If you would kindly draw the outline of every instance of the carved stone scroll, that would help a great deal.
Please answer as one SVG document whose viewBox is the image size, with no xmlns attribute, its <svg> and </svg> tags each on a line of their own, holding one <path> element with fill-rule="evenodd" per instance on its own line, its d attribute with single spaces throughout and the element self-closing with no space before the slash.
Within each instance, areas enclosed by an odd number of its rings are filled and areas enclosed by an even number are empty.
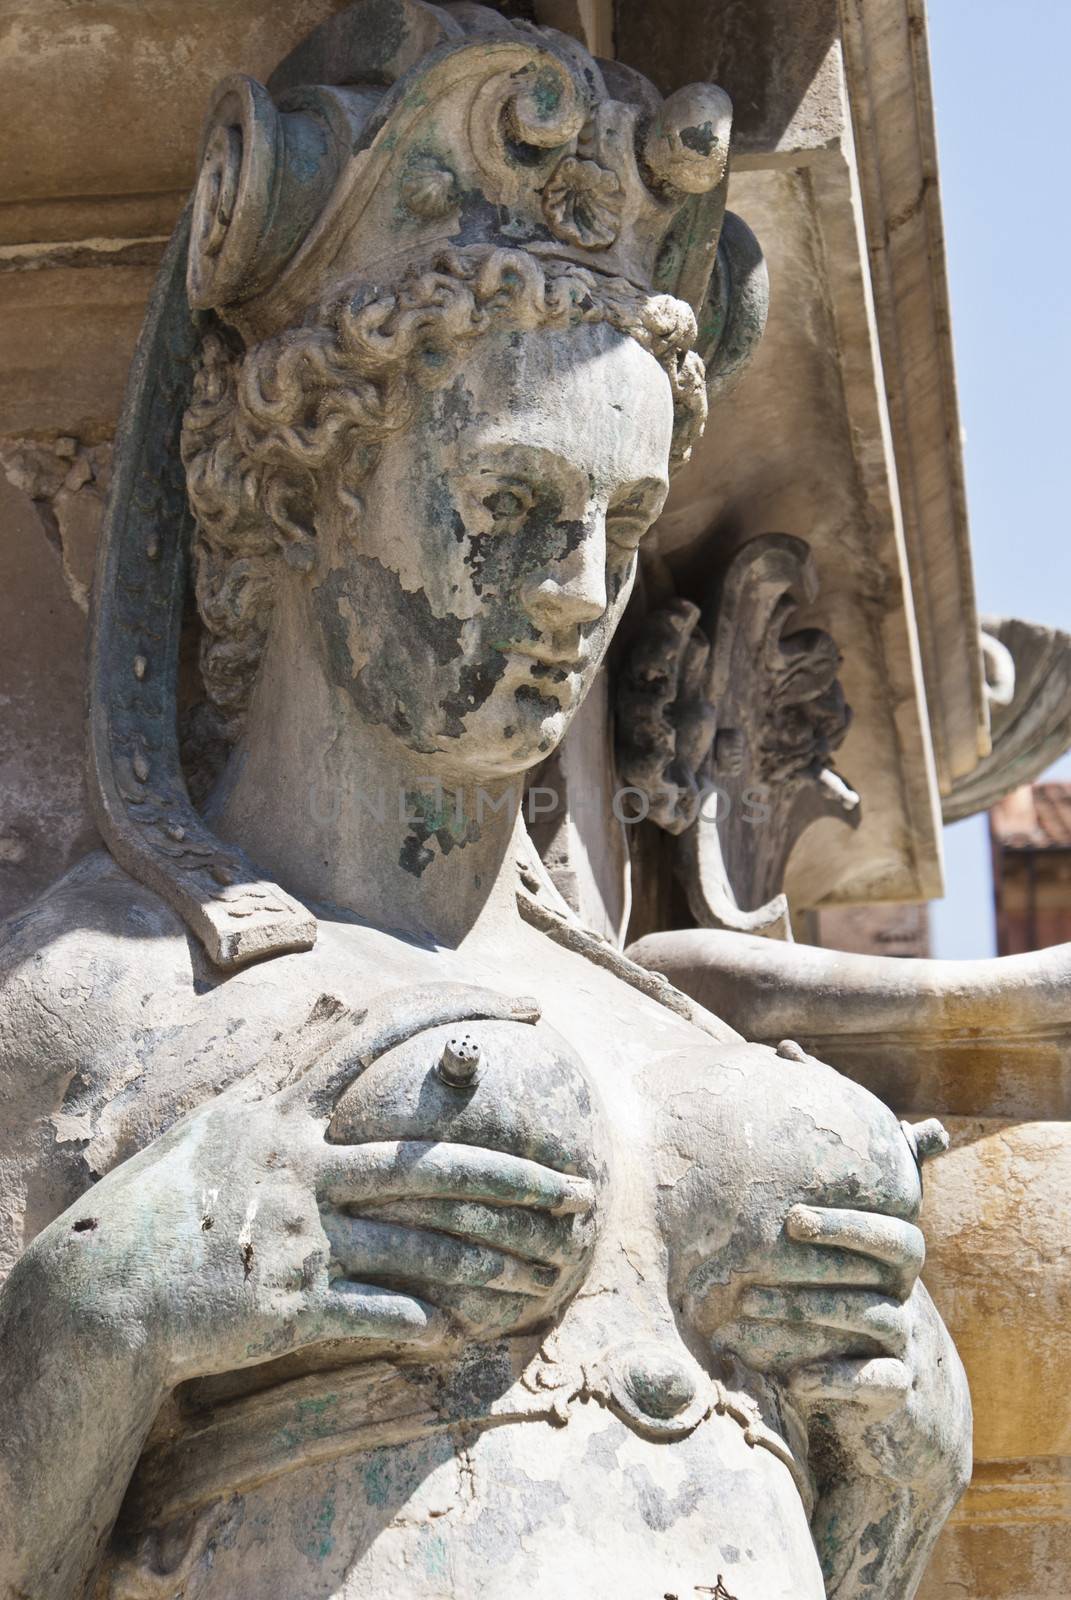
<svg viewBox="0 0 1071 1600">
<path fill-rule="evenodd" d="M 806 542 L 786 534 L 768 534 L 747 542 L 731 561 L 701 628 L 699 608 L 681 598 L 650 614 L 624 665 L 618 697 L 618 749 L 623 781 L 645 794 L 650 820 L 679 837 L 676 865 L 697 923 L 790 940 L 789 909 L 781 887 L 791 848 L 808 825 L 827 815 L 858 825 L 859 798 L 837 774 L 830 759 L 850 726 L 850 712 L 837 677 L 840 655 L 829 633 L 812 628 L 790 631 L 795 611 L 814 600 L 819 582 Z"/>
<path fill-rule="evenodd" d="M 98 827 L 114 856 L 128 872 L 163 895 L 189 924 L 216 965 L 231 967 L 266 953 L 309 948 L 315 940 L 316 920 L 297 900 L 266 880 L 241 851 L 224 843 L 209 830 L 190 802 L 179 758 L 175 692 L 190 522 L 177 440 L 182 413 L 189 396 L 197 334 L 182 292 L 189 215 L 180 224 L 166 255 L 131 372 L 122 431 L 97 563 L 89 699 L 89 794 Z"/>
</svg>

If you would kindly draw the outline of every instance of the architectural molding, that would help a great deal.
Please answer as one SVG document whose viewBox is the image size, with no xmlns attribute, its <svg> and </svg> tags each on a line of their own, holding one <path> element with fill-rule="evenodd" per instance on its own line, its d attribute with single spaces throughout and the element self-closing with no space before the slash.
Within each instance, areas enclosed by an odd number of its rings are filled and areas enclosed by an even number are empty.
<svg viewBox="0 0 1071 1600">
<path fill-rule="evenodd" d="M 988 749 L 988 720 L 980 654 L 974 634 L 976 611 L 970 552 L 924 0 L 841 0 L 843 47 L 858 176 L 886 398 L 940 792 L 969 773 Z"/>
</svg>

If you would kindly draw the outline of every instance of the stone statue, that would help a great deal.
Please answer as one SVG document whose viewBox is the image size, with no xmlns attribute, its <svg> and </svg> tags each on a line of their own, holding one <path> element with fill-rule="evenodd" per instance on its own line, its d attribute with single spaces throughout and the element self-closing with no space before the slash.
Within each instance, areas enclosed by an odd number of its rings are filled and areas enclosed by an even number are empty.
<svg viewBox="0 0 1071 1600">
<path fill-rule="evenodd" d="M 560 36 L 473 6 L 363 0 L 318 29 L 264 86 L 233 78 L 212 102 L 197 193 L 165 262 L 133 373 L 97 585 L 89 777 L 106 843 L 7 928 L 0 1033 L 4 1111 L 0 1573 L 5 1597 L 104 1600 L 596 1595 L 764 1600 L 908 1597 L 969 1470 L 969 1400 L 956 1354 L 921 1284 L 920 1165 L 940 1130 L 904 1128 L 880 1101 L 792 1045 L 756 1047 L 546 906 L 521 814 L 523 774 L 557 746 L 600 664 L 630 593 L 638 548 L 692 439 L 761 328 L 761 273 L 748 231 L 724 214 L 730 107 L 709 84 L 661 100 L 648 83 Z M 188 799 L 175 726 L 186 546 L 191 544 L 207 701 L 187 719 L 187 771 L 230 753 L 200 811 Z"/>
</svg>

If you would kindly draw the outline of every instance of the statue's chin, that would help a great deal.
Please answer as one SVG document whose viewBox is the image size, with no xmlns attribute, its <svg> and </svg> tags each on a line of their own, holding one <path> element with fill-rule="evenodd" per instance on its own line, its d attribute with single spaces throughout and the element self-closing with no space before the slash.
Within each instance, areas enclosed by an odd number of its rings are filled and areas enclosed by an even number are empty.
<svg viewBox="0 0 1071 1600">
<path fill-rule="evenodd" d="M 575 705 L 566 708 L 549 701 L 535 715 L 525 709 L 516 721 L 504 727 L 497 762 L 488 761 L 488 771 L 501 775 L 516 774 L 522 776 L 553 753 L 564 737 L 575 710 Z"/>
<path fill-rule="evenodd" d="M 513 693 L 510 719 L 505 721 L 504 732 L 514 749 L 523 749 L 530 762 L 545 759 L 562 740 L 590 685 L 578 674 L 572 674 L 551 689 L 525 686 Z"/>
<path fill-rule="evenodd" d="M 484 776 L 492 778 L 520 777 L 549 756 L 562 741 L 582 698 L 582 690 L 571 694 L 569 686 L 563 684 L 561 698 L 527 689 L 496 694 L 456 739 L 435 735 L 433 749 L 440 756 L 451 758 L 469 772 L 475 781 Z"/>
</svg>

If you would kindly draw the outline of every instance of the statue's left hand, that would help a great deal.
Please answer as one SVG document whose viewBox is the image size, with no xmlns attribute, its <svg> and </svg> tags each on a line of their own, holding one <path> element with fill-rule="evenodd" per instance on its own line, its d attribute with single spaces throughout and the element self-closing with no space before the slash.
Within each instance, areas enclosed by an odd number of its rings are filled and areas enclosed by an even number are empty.
<svg viewBox="0 0 1071 1600">
<path fill-rule="evenodd" d="M 914 1593 L 936 1535 L 971 1474 L 971 1408 L 965 1373 L 951 1339 L 918 1276 L 924 1260 L 923 1236 L 912 1222 L 878 1213 L 798 1205 L 791 1207 L 777 1250 L 734 1287 L 735 1313 L 716 1333 L 714 1344 L 777 1381 L 807 1425 L 819 1491 L 813 1530 L 832 1600 L 901 1600 Z M 878 1540 L 883 1559 L 872 1560 Z"/>
<path fill-rule="evenodd" d="M 783 1234 L 773 1252 L 733 1279 L 733 1314 L 718 1328 L 715 1343 L 753 1368 L 784 1381 L 789 1391 L 809 1406 L 820 1401 L 852 1403 L 874 1417 L 885 1416 L 902 1404 L 911 1386 L 912 1294 L 926 1254 L 921 1230 L 911 1222 L 891 1215 L 840 1208 L 794 1205 L 786 1216 Z"/>
<path fill-rule="evenodd" d="M 948 1459 L 953 1478 L 962 1475 L 965 1441 L 969 1471 L 969 1400 L 961 1366 L 953 1344 L 918 1277 L 926 1255 L 922 1231 L 909 1220 L 873 1212 L 795 1204 L 786 1217 L 782 1242 L 760 1269 L 756 1267 L 736 1289 L 734 1316 L 718 1330 L 715 1343 L 752 1367 L 778 1379 L 803 1415 L 821 1418 L 838 1433 L 848 1427 L 857 1441 L 854 1466 L 881 1476 L 912 1476 L 927 1442 Z"/>
<path fill-rule="evenodd" d="M 320 1213 L 334 1268 L 346 1279 L 409 1289 L 447 1313 L 458 1331 L 473 1337 L 497 1337 L 546 1318 L 575 1285 L 590 1253 L 593 1230 L 593 1196 L 591 1183 L 505 1151 L 449 1143 L 400 1140 L 335 1147 L 337 1166 L 324 1190 Z"/>
</svg>

